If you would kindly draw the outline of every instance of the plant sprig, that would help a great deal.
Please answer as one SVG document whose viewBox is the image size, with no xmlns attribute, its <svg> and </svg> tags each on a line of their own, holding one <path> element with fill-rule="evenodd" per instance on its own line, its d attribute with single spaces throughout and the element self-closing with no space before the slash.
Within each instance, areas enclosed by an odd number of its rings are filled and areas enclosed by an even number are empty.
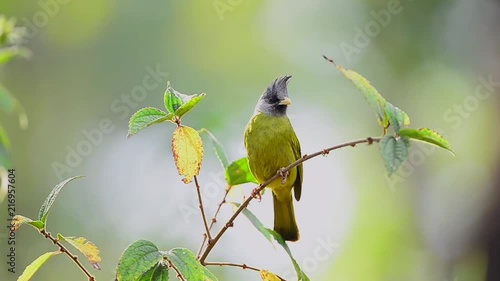
<svg viewBox="0 0 500 281">
<path fill-rule="evenodd" d="M 249 168 L 247 157 L 232 162 L 228 161 L 221 144 L 210 131 L 203 129 L 197 131 L 181 123 L 182 117 L 193 108 L 205 97 L 205 93 L 190 96 L 179 93 L 168 84 L 164 96 L 164 104 L 167 112 L 154 108 L 144 108 L 135 113 L 129 121 L 129 136 L 133 135 L 145 128 L 157 123 L 170 122 L 177 126 L 173 136 L 172 147 L 175 162 L 180 175 L 184 176 L 183 182 L 188 183 L 194 180 L 204 231 L 203 240 L 196 256 L 187 249 L 174 248 L 184 251 L 186 255 L 177 258 L 184 259 L 181 264 L 188 265 L 183 267 L 168 258 L 166 252 L 158 251 L 152 242 L 140 240 L 130 245 L 122 256 L 117 271 L 117 280 L 127 280 L 124 276 L 140 276 L 160 265 L 173 268 L 179 280 L 185 280 L 187 276 L 203 276 L 204 280 L 218 280 L 205 266 L 230 266 L 259 272 L 263 280 L 285 280 L 266 270 L 231 262 L 206 262 L 207 258 L 229 228 L 234 226 L 235 220 L 242 212 L 269 241 L 277 241 L 289 255 L 299 280 L 308 281 L 308 277 L 300 268 L 283 238 L 276 232 L 265 227 L 247 208 L 252 200 L 260 197 L 263 190 L 272 182 L 283 176 L 285 181 L 288 171 L 305 162 L 320 155 L 327 155 L 332 151 L 346 147 L 354 147 L 360 144 L 380 144 L 381 154 L 389 175 L 393 174 L 407 160 L 410 147 L 410 140 L 416 140 L 439 146 L 453 153 L 448 142 L 437 133 L 427 128 L 419 129 L 409 128 L 410 118 L 405 112 L 387 101 L 371 84 L 366 78 L 354 71 L 343 68 L 325 56 L 326 60 L 333 64 L 361 93 L 375 113 L 378 124 L 383 128 L 383 135 L 379 137 L 371 137 L 345 142 L 304 156 L 287 166 L 277 171 L 275 175 L 257 186 L 241 204 L 234 203 L 237 207 L 232 215 L 215 235 L 211 234 L 212 229 L 232 187 L 244 183 L 257 183 Z M 209 224 L 201 194 L 202 189 L 197 177 L 202 163 L 204 149 L 199 133 L 205 133 L 209 136 L 226 176 L 227 188 Z M 130 273 L 130 266 L 123 270 L 120 265 L 130 263 L 142 251 L 137 250 L 145 242 L 154 253 L 149 260 L 140 259 L 140 263 L 146 262 L 146 266 L 142 266 Z M 163 263 L 162 258 L 169 262 Z M 156 281 L 161 279 L 147 279 Z M 392 128 L 393 133 L 388 132 Z"/>
</svg>

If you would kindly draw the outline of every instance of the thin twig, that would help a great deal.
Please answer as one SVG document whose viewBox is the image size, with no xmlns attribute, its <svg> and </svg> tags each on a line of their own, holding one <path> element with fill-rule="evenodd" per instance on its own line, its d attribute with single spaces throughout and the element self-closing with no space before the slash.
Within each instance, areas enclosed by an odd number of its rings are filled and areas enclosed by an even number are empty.
<svg viewBox="0 0 500 281">
<path fill-rule="evenodd" d="M 162 258 L 165 260 L 166 260 L 169 266 L 169 267 L 173 268 L 177 275 L 177 277 L 178 279 L 183 281 L 187 281 L 180 271 L 168 258 L 164 257 Z"/>
<path fill-rule="evenodd" d="M 243 269 L 247 269 L 260 272 L 262 270 L 255 267 L 249 266 L 245 264 L 240 264 L 224 262 L 206 262 L 205 265 L 208 266 L 227 266 L 238 267 Z"/>
<path fill-rule="evenodd" d="M 205 229 L 205 237 L 208 237 L 209 245 L 212 240 L 212 239 L 209 228 L 207 222 L 205 213 L 204 209 L 201 195 L 199 182 L 198 181 L 197 176 L 194 176 L 194 179 L 196 187 L 198 198 L 200 211 L 202 216 L 203 222 Z"/>
<path fill-rule="evenodd" d="M 89 281 L 95 281 L 95 277 L 84 267 L 78 259 L 78 257 L 70 252 L 63 244 L 61 244 L 59 240 L 55 238 L 48 232 L 47 233 L 45 229 L 43 229 L 39 231 L 44 237 L 50 240 L 56 245 L 59 247 L 59 250 L 69 256 L 71 260 L 77 264 L 77 265 L 84 273 L 88 278 Z"/>
<path fill-rule="evenodd" d="M 259 272 L 263 270 L 260 269 L 255 267 L 249 266 L 245 264 L 240 264 L 225 262 L 206 262 L 205 265 L 208 266 L 228 266 L 241 268 L 243 269 L 247 269 Z M 286 281 L 286 280 L 275 274 L 280 280 Z"/>
<path fill-rule="evenodd" d="M 225 193 L 222 200 L 221 201 L 218 205 L 217 209 L 214 215 L 208 228 L 208 229 L 210 232 L 213 226 L 217 221 L 217 217 L 221 209 L 222 205 L 226 203 L 226 199 L 231 188 L 231 186 L 228 186 L 225 191 Z M 207 237 L 205 234 L 199 250 L 197 254 L 197 258 L 199 259 L 202 251 L 204 247 Z"/>
<path fill-rule="evenodd" d="M 321 150 L 312 154 L 302 156 L 302 157 L 285 168 L 278 170 L 276 174 L 272 177 L 260 185 L 252 191 L 252 195 L 244 201 L 214 238 L 211 243 L 209 243 L 202 256 L 200 259 L 200 263 L 203 264 L 211 251 L 218 241 L 228 228 L 233 226 L 236 218 L 249 204 L 263 189 L 283 174 L 289 171 L 295 167 L 308 160 L 321 155 L 326 155 L 331 151 L 339 149 L 345 147 L 355 147 L 357 144 L 366 143 L 369 145 L 380 142 L 381 138 L 377 137 L 367 137 L 369 138 L 352 141 Z"/>
</svg>

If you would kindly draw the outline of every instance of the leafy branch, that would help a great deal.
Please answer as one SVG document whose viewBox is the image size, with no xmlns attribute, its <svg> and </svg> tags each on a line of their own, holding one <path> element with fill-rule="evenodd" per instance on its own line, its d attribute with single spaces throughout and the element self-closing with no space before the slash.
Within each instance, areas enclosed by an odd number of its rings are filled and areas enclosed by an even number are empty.
<svg viewBox="0 0 500 281">
<path fill-rule="evenodd" d="M 23 224 L 28 224 L 35 228 L 45 238 L 49 240 L 54 244 L 58 246 L 58 251 L 52 252 L 48 252 L 40 256 L 27 267 L 18 279 L 18 281 L 29 281 L 39 268 L 51 257 L 60 253 L 65 253 L 80 269 L 87 277 L 89 281 L 96 281 L 95 277 L 86 269 L 77 256 L 70 252 L 61 242 L 66 242 L 74 247 L 84 255 L 95 269 L 100 269 L 100 264 L 101 259 L 99 255 L 99 249 L 91 242 L 82 237 L 67 237 L 57 233 L 57 238 L 53 237 L 46 227 L 49 212 L 56 198 L 62 189 L 71 181 L 82 176 L 78 176 L 67 179 L 55 186 L 44 202 L 39 211 L 37 220 L 33 220 L 27 217 L 20 215 L 15 215 L 11 223 L 11 231 L 16 231 Z"/>
<path fill-rule="evenodd" d="M 43 229 L 39 231 L 45 238 L 50 240 L 56 245 L 59 247 L 59 251 L 66 254 L 69 258 L 77 264 L 77 265 L 88 278 L 89 281 L 95 281 L 95 277 L 87 270 L 79 260 L 77 256 L 73 254 L 57 239 L 52 236 L 50 232 L 46 232 L 46 231 L 47 230 Z"/>
<path fill-rule="evenodd" d="M 237 207 L 232 215 L 223 225 L 214 237 L 211 232 L 223 205 L 227 202 L 227 198 L 233 186 L 246 183 L 258 183 L 249 168 L 247 157 L 232 162 L 228 161 L 221 144 L 210 131 L 203 129 L 198 131 L 181 123 L 182 117 L 191 110 L 205 97 L 204 93 L 197 95 L 187 95 L 176 92 L 168 82 L 164 97 L 165 111 L 151 107 L 140 109 L 130 119 L 128 137 L 132 136 L 143 129 L 157 123 L 168 122 L 177 125 L 171 141 L 175 164 L 180 175 L 184 177 L 183 182 L 188 184 L 193 178 L 204 230 L 203 240 L 196 256 L 189 249 L 175 248 L 169 251 L 159 251 L 152 242 L 140 240 L 133 243 L 124 251 L 117 268 L 117 280 L 167 280 L 162 278 L 166 273 L 168 277 L 168 267 L 173 268 L 179 280 L 218 280 L 205 266 L 230 266 L 260 272 L 261 278 L 266 281 L 285 280 L 266 270 L 231 262 L 210 262 L 206 259 L 228 229 L 234 226 L 235 219 L 241 214 L 245 215 L 257 229 L 271 242 L 276 241 L 288 254 L 297 273 L 298 280 L 309 281 L 308 277 L 300 268 L 293 256 L 285 240 L 275 231 L 267 228 L 247 209 L 253 198 L 260 198 L 263 191 L 270 183 L 280 178 L 285 180 L 290 170 L 311 159 L 321 155 L 325 156 L 332 151 L 346 147 L 354 147 L 360 144 L 380 144 L 380 151 L 389 175 L 393 174 L 408 158 L 411 140 L 420 141 L 439 146 L 453 153 L 448 142 L 437 133 L 427 128 L 417 129 L 409 128 L 410 118 L 405 112 L 387 101 L 371 84 L 366 78 L 354 71 L 345 69 L 324 55 L 326 60 L 334 65 L 361 93 L 375 113 L 378 124 L 383 128 L 383 135 L 379 137 L 369 137 L 340 144 L 303 156 L 287 166 L 278 170 L 275 175 L 257 186 L 241 204 L 230 202 Z M 202 163 L 204 147 L 199 133 L 205 133 L 210 137 L 216 153 L 225 172 L 227 188 L 209 224 L 203 203 L 201 187 L 197 177 Z M 161 272 L 160 278 L 155 276 L 154 272 Z"/>
</svg>

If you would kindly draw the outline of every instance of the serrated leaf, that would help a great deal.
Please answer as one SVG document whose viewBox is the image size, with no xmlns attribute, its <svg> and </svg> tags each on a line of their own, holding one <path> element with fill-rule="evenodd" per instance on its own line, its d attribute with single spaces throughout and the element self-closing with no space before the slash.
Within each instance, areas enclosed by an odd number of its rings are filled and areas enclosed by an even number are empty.
<svg viewBox="0 0 500 281">
<path fill-rule="evenodd" d="M 178 126 L 173 134 L 172 145 L 172 149 L 175 161 L 179 174 L 185 177 L 182 182 L 187 183 L 191 182 L 193 177 L 198 175 L 202 163 L 204 150 L 201 138 L 198 132 L 192 128 L 187 126 Z"/>
<path fill-rule="evenodd" d="M 188 96 L 188 97 L 180 107 L 175 111 L 175 115 L 179 117 L 181 117 L 184 115 L 197 105 L 206 95 L 205 93 L 203 93 L 196 95 L 192 95 Z"/>
<path fill-rule="evenodd" d="M 382 138 L 380 143 L 381 147 L 381 152 L 389 177 L 405 162 L 408 157 L 409 153 L 410 142 L 408 137 L 399 137 L 397 138 L 391 135 L 387 135 Z"/>
<path fill-rule="evenodd" d="M 137 281 L 167 281 L 169 280 L 169 276 L 168 267 L 166 264 L 165 266 L 161 260 L 157 265 L 153 267 L 141 276 Z"/>
<path fill-rule="evenodd" d="M 226 179 L 227 183 L 231 186 L 247 183 L 254 183 L 258 184 L 258 182 L 255 178 L 250 170 L 247 157 L 245 157 L 231 163 L 226 169 Z"/>
<path fill-rule="evenodd" d="M 350 81 L 354 84 L 357 89 L 362 93 L 365 99 L 373 110 L 374 110 L 378 118 L 379 123 L 382 125 L 386 124 L 387 120 L 384 113 L 386 104 L 386 100 L 371 84 L 367 79 L 355 71 L 346 69 L 341 66 L 335 64 L 336 68 Z"/>
<path fill-rule="evenodd" d="M 389 123 L 389 124 L 393 126 L 396 133 L 398 133 L 403 126 L 407 126 L 410 124 L 410 120 L 408 115 L 403 111 L 397 107 L 388 102 L 387 101 L 385 108 L 385 114 Z"/>
<path fill-rule="evenodd" d="M 161 261 L 163 257 L 156 246 L 156 245 L 149 241 L 145 240 L 138 240 L 127 247 L 121 257 L 117 267 L 116 279 L 119 281 L 123 281 L 136 280 L 142 276 Z"/>
<path fill-rule="evenodd" d="M 250 221 L 257 229 L 263 235 L 270 241 L 273 246 L 271 237 L 280 244 L 289 256 L 291 260 L 298 277 L 298 281 L 308 281 L 310 280 L 307 276 L 302 270 L 294 258 L 286 242 L 279 233 L 269 228 L 265 228 L 258 218 L 247 208 L 246 208 L 241 211 Z M 238 207 L 241 205 L 233 202 L 232 204 Z"/>
<path fill-rule="evenodd" d="M 41 207 L 39 211 L 38 218 L 38 220 L 42 222 L 46 225 L 46 222 L 49 211 L 59 193 L 66 184 L 75 179 L 83 177 L 84 176 L 76 176 L 67 179 L 61 182 L 52 189 L 51 193 L 50 193 Z"/>
<path fill-rule="evenodd" d="M 263 224 L 248 208 L 244 208 L 242 211 L 243 215 L 245 215 L 259 232 L 264 235 L 267 240 L 272 243 L 273 239 L 273 237 L 268 228 L 266 228 Z M 230 202 L 237 208 L 238 208 L 242 205 L 241 204 L 234 202 Z"/>
<path fill-rule="evenodd" d="M 199 130 L 199 131 L 207 134 L 210 138 L 214 147 L 215 152 L 223 168 L 226 169 L 229 165 L 226 154 L 225 154 L 223 146 L 215 136 L 208 130 L 204 128 L 203 128 Z"/>
<path fill-rule="evenodd" d="M 43 221 L 36 220 L 38 221 L 34 221 L 29 218 L 25 217 L 21 215 L 15 215 L 12 220 L 11 223 L 14 228 L 13 230 L 15 231 L 19 229 L 19 227 L 23 224 L 28 224 L 34 227 L 39 230 L 43 229 L 44 225 Z"/>
<path fill-rule="evenodd" d="M 447 140 L 440 135 L 436 132 L 430 129 L 426 128 L 417 129 L 405 128 L 400 130 L 399 135 L 411 138 L 420 141 L 432 144 L 445 149 L 455 155 L 451 148 L 451 147 Z"/>
<path fill-rule="evenodd" d="M 185 280 L 213 281 L 218 280 L 211 272 L 198 261 L 193 253 L 187 249 L 183 248 L 175 248 L 169 251 L 162 252 L 165 258 L 176 267 Z"/>
<path fill-rule="evenodd" d="M 160 123 L 165 121 L 172 120 L 174 114 L 168 114 L 156 108 L 150 107 L 146 107 L 148 108 L 143 108 L 134 113 L 129 122 L 129 129 L 127 137 L 129 137 L 137 133 L 141 130 L 156 123 Z"/>
<path fill-rule="evenodd" d="M 83 237 L 77 237 L 79 238 L 71 237 L 65 237 L 58 233 L 58 239 L 62 241 L 66 241 L 82 253 L 88 260 L 95 269 L 101 269 L 100 266 L 101 258 L 99 254 L 100 252 L 98 248 L 94 244 Z"/>
<path fill-rule="evenodd" d="M 164 103 L 166 110 L 170 113 L 174 114 L 176 111 L 184 102 L 183 100 L 188 96 L 181 93 L 180 93 L 175 90 L 170 86 L 170 82 L 167 82 L 167 88 L 164 94 Z"/>
<path fill-rule="evenodd" d="M 21 275 L 17 280 L 18 281 L 26 281 L 30 280 L 39 268 L 49 259 L 53 256 L 61 253 L 60 251 L 57 251 L 53 252 L 49 252 L 45 253 L 34 260 L 31 264 L 27 266 Z"/>
<path fill-rule="evenodd" d="M 260 270 L 260 274 L 263 281 L 281 281 L 284 279 L 282 279 L 273 273 L 266 270 Z"/>
</svg>

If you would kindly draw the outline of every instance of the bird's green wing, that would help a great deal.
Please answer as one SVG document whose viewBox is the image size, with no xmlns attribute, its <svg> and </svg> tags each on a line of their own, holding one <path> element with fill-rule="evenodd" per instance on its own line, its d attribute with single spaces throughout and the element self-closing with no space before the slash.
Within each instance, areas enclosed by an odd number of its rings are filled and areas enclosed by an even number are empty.
<svg viewBox="0 0 500 281">
<path fill-rule="evenodd" d="M 297 169 L 297 174 L 296 179 L 294 183 L 294 195 L 296 200 L 299 201 L 301 197 L 302 184 L 303 176 L 303 168 L 302 164 L 300 164 L 296 167 Z M 291 144 L 294 155 L 295 160 L 297 160 L 301 158 L 302 157 L 300 143 L 295 133 L 293 131 L 293 135 L 291 140 Z"/>
</svg>

